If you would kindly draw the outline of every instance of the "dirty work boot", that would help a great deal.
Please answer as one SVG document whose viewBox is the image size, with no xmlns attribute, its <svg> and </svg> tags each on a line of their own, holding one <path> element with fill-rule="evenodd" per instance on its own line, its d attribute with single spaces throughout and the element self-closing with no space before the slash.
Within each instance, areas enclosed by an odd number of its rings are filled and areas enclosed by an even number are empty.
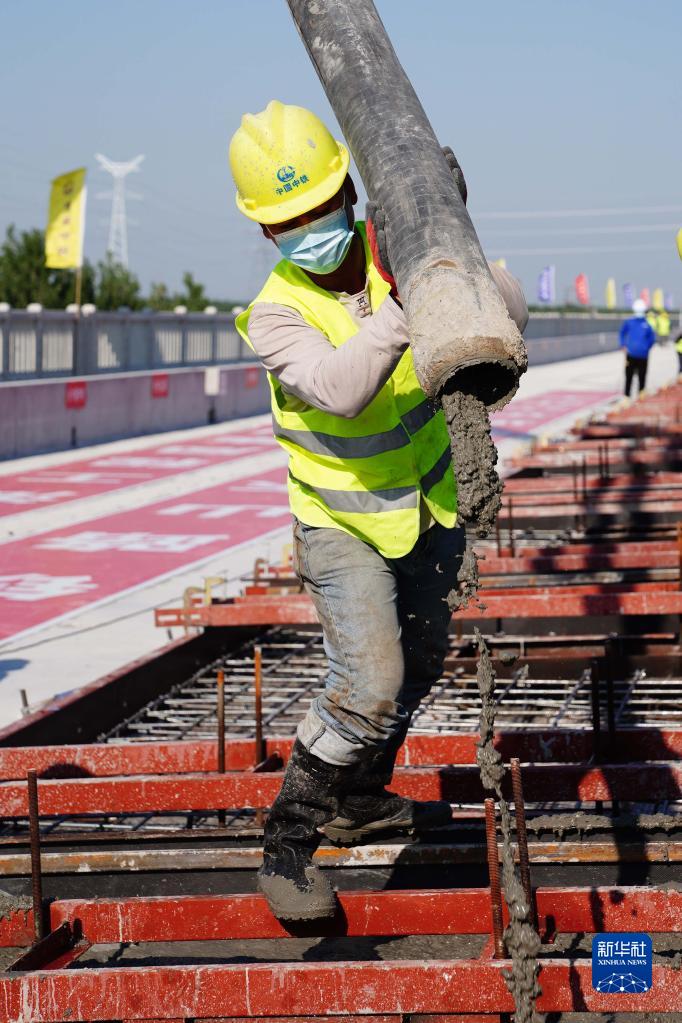
<svg viewBox="0 0 682 1023">
<path fill-rule="evenodd" d="M 450 824 L 452 817 L 452 809 L 450 803 L 443 801 L 415 801 L 388 791 L 386 787 L 391 783 L 396 757 L 406 733 L 405 728 L 378 754 L 359 770 L 346 796 L 341 802 L 338 815 L 322 828 L 328 839 L 336 844 L 343 845 L 361 844 L 370 841 L 378 835 L 406 830 L 411 832 L 438 828 Z"/>
<path fill-rule="evenodd" d="M 337 906 L 336 897 L 327 877 L 311 859 L 322 838 L 319 828 L 335 816 L 352 777 L 357 771 L 356 766 L 340 767 L 328 764 L 308 752 L 298 738 L 294 745 L 281 790 L 274 803 L 265 827 L 264 838 L 263 865 L 258 874 L 258 884 L 275 917 L 287 920 L 309 920 L 333 916 Z"/>
</svg>

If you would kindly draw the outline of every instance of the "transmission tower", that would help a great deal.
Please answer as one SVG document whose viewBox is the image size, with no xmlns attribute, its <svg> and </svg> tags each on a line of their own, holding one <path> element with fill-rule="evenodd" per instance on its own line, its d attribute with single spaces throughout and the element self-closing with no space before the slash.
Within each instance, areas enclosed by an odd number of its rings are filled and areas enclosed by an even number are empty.
<svg viewBox="0 0 682 1023">
<path fill-rule="evenodd" d="M 144 155 L 140 155 L 127 162 L 115 162 L 100 154 L 94 154 L 101 168 L 111 174 L 113 179 L 113 191 L 99 196 L 103 198 L 111 198 L 112 202 L 107 249 L 115 260 L 124 266 L 128 267 L 128 248 L 126 202 L 125 180 L 128 174 L 139 170 Z M 128 198 L 141 198 L 129 193 Z"/>
</svg>

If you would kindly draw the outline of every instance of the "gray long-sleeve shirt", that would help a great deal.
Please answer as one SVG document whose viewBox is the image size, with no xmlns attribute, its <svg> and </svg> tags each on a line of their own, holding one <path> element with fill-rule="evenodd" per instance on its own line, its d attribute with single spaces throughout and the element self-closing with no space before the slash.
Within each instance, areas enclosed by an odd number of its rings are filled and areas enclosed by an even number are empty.
<svg viewBox="0 0 682 1023">
<path fill-rule="evenodd" d="M 388 298 L 373 315 L 367 290 L 355 294 L 335 293 L 359 327 L 358 332 L 336 349 L 324 334 L 307 323 L 298 311 L 281 304 L 257 303 L 252 310 L 249 322 L 249 338 L 262 364 L 278 380 L 289 399 L 291 409 L 299 411 L 306 407 L 313 407 L 344 418 L 354 418 L 371 402 L 392 373 L 409 343 L 406 320 L 401 307 Z M 527 306 L 520 284 L 509 272 L 492 263 L 489 268 L 510 314 L 521 331 L 529 320 Z"/>
</svg>

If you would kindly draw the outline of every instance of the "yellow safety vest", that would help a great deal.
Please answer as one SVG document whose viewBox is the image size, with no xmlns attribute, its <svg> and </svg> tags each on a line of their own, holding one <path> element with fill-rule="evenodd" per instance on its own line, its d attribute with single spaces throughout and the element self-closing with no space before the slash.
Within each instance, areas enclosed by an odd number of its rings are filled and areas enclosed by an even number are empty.
<svg viewBox="0 0 682 1023">
<path fill-rule="evenodd" d="M 307 406 L 301 411 L 301 401 L 289 399 L 277 379 L 269 373 L 275 436 L 289 455 L 288 491 L 293 515 L 310 526 L 339 528 L 371 544 L 383 555 L 394 559 L 409 553 L 418 539 L 420 527 L 420 500 L 424 499 L 434 519 L 449 529 L 456 524 L 456 490 L 446 423 L 442 410 L 426 398 L 416 376 L 409 348 L 384 386 L 360 414 L 350 420 Z M 317 286 L 304 271 L 288 260 L 278 262 L 255 301 L 235 319 L 238 332 L 253 349 L 248 336 L 248 319 L 255 303 L 282 304 L 299 312 L 307 323 L 321 331 L 336 348 L 358 332 L 358 326 L 334 294 Z M 375 313 L 391 290 L 373 266 L 363 224 L 356 225 L 365 246 L 369 299 Z"/>
<path fill-rule="evenodd" d="M 656 326 L 654 328 L 659 337 L 668 337 L 670 333 L 670 319 L 666 312 L 659 312 L 657 318 Z"/>
</svg>

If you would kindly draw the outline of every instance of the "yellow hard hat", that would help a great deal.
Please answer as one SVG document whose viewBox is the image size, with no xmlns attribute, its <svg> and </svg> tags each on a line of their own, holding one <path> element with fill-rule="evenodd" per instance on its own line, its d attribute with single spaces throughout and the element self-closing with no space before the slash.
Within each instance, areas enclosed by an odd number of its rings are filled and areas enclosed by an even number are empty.
<svg viewBox="0 0 682 1023">
<path fill-rule="evenodd" d="M 320 119 L 307 109 L 274 100 L 259 114 L 245 114 L 230 143 L 229 156 L 232 174 L 237 188 L 236 205 L 250 219 L 265 224 L 275 224 L 290 220 L 320 205 L 338 192 L 346 177 L 350 160 L 347 148 L 333 137 Z"/>
</svg>

